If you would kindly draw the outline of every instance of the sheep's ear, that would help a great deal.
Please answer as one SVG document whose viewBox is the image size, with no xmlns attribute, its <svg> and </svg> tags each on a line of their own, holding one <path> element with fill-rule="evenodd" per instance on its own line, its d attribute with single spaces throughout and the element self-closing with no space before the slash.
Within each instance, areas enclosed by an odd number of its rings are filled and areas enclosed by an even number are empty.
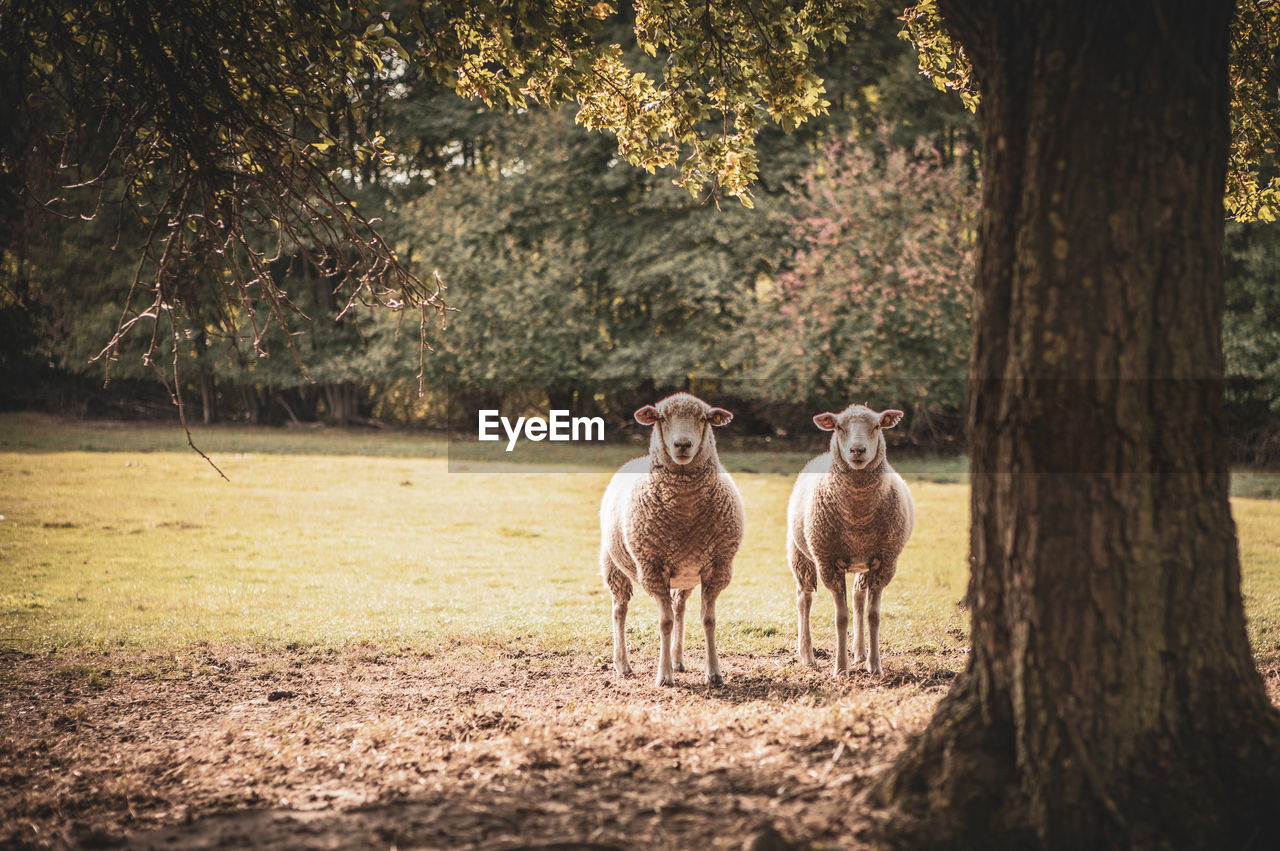
<svg viewBox="0 0 1280 851">
<path fill-rule="evenodd" d="M 633 416 L 638 423 L 649 426 L 653 425 L 659 418 L 659 413 L 656 407 L 652 405 L 645 405 L 635 411 Z"/>
<path fill-rule="evenodd" d="M 828 412 L 824 412 L 812 418 L 817 427 L 826 431 L 834 431 L 837 427 L 837 418 L 835 414 Z"/>
<path fill-rule="evenodd" d="M 880 427 L 886 429 L 891 428 L 897 425 L 904 415 L 903 411 L 894 409 L 890 409 L 880 413 Z"/>
<path fill-rule="evenodd" d="M 721 408 L 712 408 L 706 420 L 713 426 L 717 427 L 726 425 L 733 420 L 733 414 L 728 410 Z"/>
</svg>

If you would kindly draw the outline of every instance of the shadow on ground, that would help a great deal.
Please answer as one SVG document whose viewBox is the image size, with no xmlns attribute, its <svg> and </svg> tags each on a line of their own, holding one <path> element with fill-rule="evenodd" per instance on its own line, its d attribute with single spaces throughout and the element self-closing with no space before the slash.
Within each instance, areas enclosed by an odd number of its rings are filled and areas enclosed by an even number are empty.
<svg viewBox="0 0 1280 851">
<path fill-rule="evenodd" d="M 172 656 L 4 654 L 0 692 L 4 709 L 0 723 L 0 844 L 21 846 L 236 847 L 618 847 L 690 845 L 741 848 L 744 839 L 774 826 L 786 836 L 831 839 L 855 830 L 848 799 L 926 718 L 946 686 L 935 671 L 963 660 L 887 656 L 884 681 L 862 673 L 836 683 L 827 671 L 800 667 L 789 656 L 723 655 L 726 684 L 707 688 L 696 671 L 679 674 L 676 688 L 655 689 L 640 650 L 634 676 L 621 680 L 600 657 L 462 647 L 437 657 L 369 651 L 274 654 L 208 647 Z"/>
<path fill-rule="evenodd" d="M 0 847 L 243 848 L 634 848 L 638 847 L 783 848 L 798 845 L 857 846 L 870 824 L 855 798 L 924 724 L 964 658 L 886 655 L 884 679 L 861 673 L 835 682 L 828 671 L 800 667 L 788 655 L 723 655 L 725 686 L 709 689 L 695 670 L 677 675 L 677 688 L 655 689 L 641 651 L 635 676 L 620 680 L 601 656 L 462 648 L 437 656 L 369 651 L 267 653 L 207 647 L 170 656 L 0 654 Z M 1280 700 L 1280 667 L 1265 670 L 1273 700 Z"/>
</svg>

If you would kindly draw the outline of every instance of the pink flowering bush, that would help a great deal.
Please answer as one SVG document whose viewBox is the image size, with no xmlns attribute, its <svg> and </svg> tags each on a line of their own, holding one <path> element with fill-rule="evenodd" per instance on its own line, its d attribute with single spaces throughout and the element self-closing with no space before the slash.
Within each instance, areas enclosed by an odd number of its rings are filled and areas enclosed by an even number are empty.
<svg viewBox="0 0 1280 851">
<path fill-rule="evenodd" d="M 762 389 L 766 395 L 823 405 L 841 405 L 853 400 L 935 411 L 956 411 L 963 403 L 964 378 L 968 361 L 971 290 L 978 195 L 971 153 L 964 149 L 946 156 L 922 143 L 911 151 L 890 145 L 886 129 L 867 140 L 840 138 L 824 147 L 793 190 L 793 207 L 788 222 L 795 246 L 794 255 L 772 281 L 759 287 L 752 325 L 756 374 L 766 380 Z"/>
</svg>

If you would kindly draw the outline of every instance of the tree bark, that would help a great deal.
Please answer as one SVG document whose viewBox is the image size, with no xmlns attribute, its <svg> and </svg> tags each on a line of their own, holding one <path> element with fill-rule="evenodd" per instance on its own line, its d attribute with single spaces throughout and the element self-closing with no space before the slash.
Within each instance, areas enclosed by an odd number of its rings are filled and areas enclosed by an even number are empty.
<svg viewBox="0 0 1280 851">
<path fill-rule="evenodd" d="M 262 414 L 262 410 L 263 406 L 260 398 L 258 389 L 252 385 L 242 385 L 242 391 L 246 410 L 249 417 L 249 422 L 253 425 L 261 425 L 263 421 Z"/>
<path fill-rule="evenodd" d="M 328 412 L 328 419 L 335 424 L 344 427 L 348 425 L 355 414 L 355 396 L 354 385 L 347 382 L 340 382 L 323 385 Z"/>
<path fill-rule="evenodd" d="M 1266 699 L 1245 632 L 1238 554 L 1228 500 L 1221 350 L 1223 193 L 1227 143 L 1229 2 L 1039 2 L 939 0 L 949 27 L 971 59 L 982 98 L 983 189 L 968 422 L 972 455 L 971 652 L 968 666 L 930 724 L 871 792 L 871 801 L 889 809 L 885 838 L 919 847 L 1280 847 L 1280 718 Z"/>
<path fill-rule="evenodd" d="M 202 327 L 194 338 L 194 348 L 197 359 L 198 382 L 201 396 L 202 421 L 206 425 L 211 425 L 218 420 L 217 407 L 216 384 L 210 369 L 208 343 L 207 336 Z"/>
<path fill-rule="evenodd" d="M 212 376 L 202 372 L 199 376 L 199 383 L 201 394 L 202 416 L 204 425 L 210 425 L 216 422 L 218 418 L 217 407 L 216 385 Z"/>
</svg>

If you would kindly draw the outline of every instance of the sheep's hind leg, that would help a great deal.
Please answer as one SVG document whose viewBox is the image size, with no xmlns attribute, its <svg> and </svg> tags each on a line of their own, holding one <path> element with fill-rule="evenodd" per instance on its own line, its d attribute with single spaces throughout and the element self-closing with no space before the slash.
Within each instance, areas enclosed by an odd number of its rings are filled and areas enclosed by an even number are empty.
<svg viewBox="0 0 1280 851">
<path fill-rule="evenodd" d="M 816 659 L 813 653 L 810 625 L 810 618 L 813 590 L 797 587 L 796 598 L 798 617 L 797 655 L 801 663 L 810 666 L 816 666 Z"/>
<path fill-rule="evenodd" d="M 882 672 L 879 644 L 880 613 L 882 589 L 876 588 L 869 592 L 868 606 L 866 616 L 868 628 L 870 650 L 867 662 L 867 669 L 869 673 L 879 676 Z"/>
<path fill-rule="evenodd" d="M 848 645 L 848 635 L 849 615 L 845 574 L 841 572 L 836 579 L 836 587 L 832 589 L 835 606 L 835 615 L 836 637 L 837 642 L 834 675 L 839 676 L 849 673 Z"/>
<path fill-rule="evenodd" d="M 855 579 L 853 595 L 853 626 L 855 634 L 854 638 L 853 665 L 857 666 L 868 660 L 865 636 L 866 629 L 867 595 L 867 574 L 861 574 Z"/>
<path fill-rule="evenodd" d="M 626 642 L 626 621 L 629 603 L 632 593 L 632 581 L 605 556 L 604 570 L 606 583 L 610 590 L 613 602 L 612 609 L 614 660 L 614 666 L 617 673 L 622 676 L 630 675 L 631 671 Z"/>
<path fill-rule="evenodd" d="M 672 663 L 674 672 L 685 672 L 683 660 L 685 629 L 685 614 L 687 600 L 690 594 L 690 590 L 672 590 L 674 622 L 673 628 Z"/>
</svg>

